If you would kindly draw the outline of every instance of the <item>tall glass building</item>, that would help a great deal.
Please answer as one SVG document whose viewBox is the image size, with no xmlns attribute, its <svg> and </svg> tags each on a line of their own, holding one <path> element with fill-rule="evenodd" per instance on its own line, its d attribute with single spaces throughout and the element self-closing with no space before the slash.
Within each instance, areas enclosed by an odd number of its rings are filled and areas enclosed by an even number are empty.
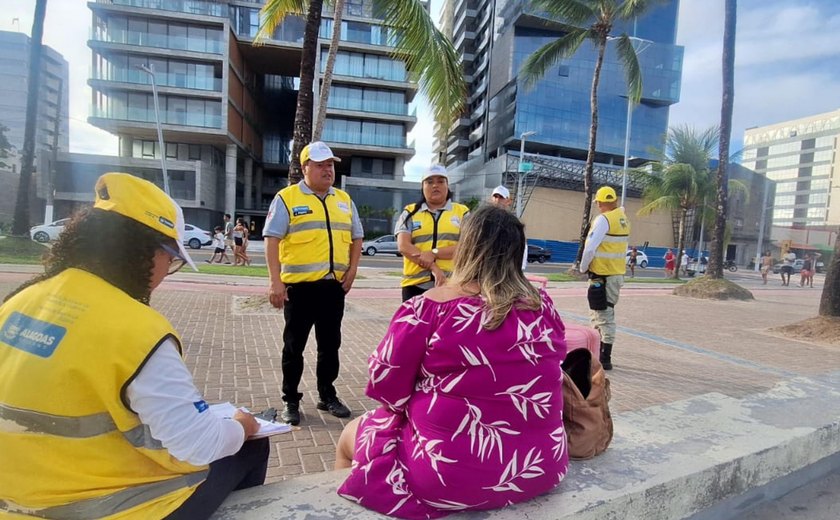
<svg viewBox="0 0 840 520">
<path fill-rule="evenodd" d="M 518 73 L 526 58 L 539 48 L 563 35 L 562 28 L 531 8 L 529 2 L 521 0 L 447 0 L 443 10 L 442 25 L 452 36 L 461 55 L 470 89 L 467 112 L 452 128 L 437 130 L 436 153 L 449 166 L 490 161 L 511 151 L 519 152 L 521 134 L 535 132 L 526 139 L 525 152 L 558 158 L 584 160 L 587 153 L 590 123 L 590 94 L 597 49 L 587 41 L 573 57 L 553 66 L 531 90 L 525 87 Z M 643 73 L 643 92 L 641 103 L 633 108 L 629 156 L 632 164 L 654 158 L 653 149 L 662 149 L 668 127 L 669 107 L 679 101 L 683 48 L 675 44 L 679 0 L 671 0 L 654 8 L 644 16 L 629 24 L 615 26 L 612 33 L 633 35 Z M 608 44 L 601 74 L 599 92 L 599 120 L 596 162 L 606 165 L 619 165 L 623 163 L 628 109 L 627 87 L 623 68 L 615 54 L 615 43 Z"/>
<path fill-rule="evenodd" d="M 263 46 L 253 46 L 260 19 L 261 0 L 98 0 L 87 3 L 92 11 L 91 50 L 92 124 L 120 136 L 120 155 L 127 170 L 160 182 L 159 158 L 166 155 L 172 194 L 185 209 L 187 220 L 205 228 L 220 222 L 222 211 L 250 219 L 253 229 L 260 231 L 270 200 L 287 181 L 304 27 L 301 17 L 287 17 Z M 368 205 L 374 210 L 402 206 L 403 191 L 416 191 L 416 183 L 403 182 L 403 164 L 415 154 L 406 137 L 417 121 L 410 107 L 417 85 L 410 81 L 403 62 L 392 57 L 390 29 L 373 13 L 370 0 L 347 0 L 342 22 L 341 39 L 322 137 L 343 160 L 337 167 L 337 183 L 352 193 L 358 205 Z M 79 164 L 59 189 L 70 201 L 79 186 L 91 185 L 100 172 L 89 165 Z M 320 34 L 315 85 L 315 103 L 332 31 L 332 13 L 325 4 Z M 151 77 L 142 67 L 154 67 L 165 146 L 159 150 Z"/>
<path fill-rule="evenodd" d="M 774 226 L 793 228 L 809 228 L 840 225 L 840 121 L 840 110 L 765 126 L 746 129 L 744 137 L 743 165 L 776 182 L 775 197 L 767 202 L 772 208 L 772 222 Z"/>
</svg>

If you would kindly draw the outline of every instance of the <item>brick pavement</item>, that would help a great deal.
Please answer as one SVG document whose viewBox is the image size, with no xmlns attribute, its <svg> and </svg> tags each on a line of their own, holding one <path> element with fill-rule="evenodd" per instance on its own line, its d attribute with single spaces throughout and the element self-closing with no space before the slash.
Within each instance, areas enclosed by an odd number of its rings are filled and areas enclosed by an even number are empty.
<svg viewBox="0 0 840 520">
<path fill-rule="evenodd" d="M 748 278 L 745 284 L 756 294 L 755 302 L 714 302 L 672 297 L 669 288 L 658 286 L 627 286 L 616 309 L 620 328 L 614 352 L 615 369 L 609 374 L 613 392 L 612 409 L 616 414 L 714 391 L 738 398 L 767 389 L 777 382 L 795 375 L 813 375 L 829 371 L 840 365 L 840 348 L 784 339 L 766 332 L 767 328 L 816 315 L 821 289 L 751 285 Z M 183 337 L 187 362 L 207 400 L 229 401 L 258 410 L 270 406 L 280 408 L 280 350 L 283 322 L 282 313 L 259 306 L 248 309 L 240 305 L 243 298 L 264 293 L 264 280 L 239 286 L 186 282 L 180 279 L 166 282 L 155 293 L 151 304 L 167 316 Z M 367 378 L 367 356 L 384 334 L 390 317 L 399 304 L 399 290 L 375 288 L 389 285 L 388 278 L 371 279 L 351 291 L 344 323 L 341 374 L 338 381 L 339 394 L 356 415 L 376 405 L 363 394 Z M 273 437 L 268 481 L 277 481 L 287 476 L 331 470 L 334 460 L 334 447 L 345 421 L 316 410 L 314 337 L 310 339 L 301 391 L 305 393 L 301 427 L 291 433 Z M 573 283 L 550 288 L 550 292 L 565 321 L 585 321 L 587 312 L 583 284 Z M 29 275 L 0 271 L 0 292 L 4 294 Z"/>
</svg>

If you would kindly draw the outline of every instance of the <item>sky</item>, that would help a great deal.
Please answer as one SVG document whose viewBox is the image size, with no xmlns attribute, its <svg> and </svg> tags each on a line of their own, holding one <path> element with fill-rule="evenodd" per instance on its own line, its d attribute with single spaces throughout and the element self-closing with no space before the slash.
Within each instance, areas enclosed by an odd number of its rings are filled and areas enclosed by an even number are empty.
<svg viewBox="0 0 840 520">
<path fill-rule="evenodd" d="M 745 129 L 840 109 L 840 0 L 740 0 L 738 8 L 738 22 L 736 43 L 735 98 L 731 153 L 740 150 Z M 681 0 L 678 24 L 677 43 L 685 47 L 680 102 L 670 108 L 670 126 L 689 124 L 701 130 L 720 124 L 721 58 L 724 0 Z M 91 92 L 86 83 L 90 72 L 91 55 L 87 45 L 92 15 L 84 0 L 48 0 L 44 42 L 64 55 L 70 65 L 70 151 L 117 155 L 117 141 L 115 137 L 86 123 L 91 101 Z M 422 96 L 417 96 L 418 121 L 407 141 L 415 141 L 416 155 L 406 166 L 406 176 L 416 179 L 433 161 L 433 123 Z M 30 33 L 35 0 L 3 0 L 4 8 L 0 18 L 0 29 Z M 435 21 L 444 0 L 431 0 L 431 8 Z"/>
</svg>

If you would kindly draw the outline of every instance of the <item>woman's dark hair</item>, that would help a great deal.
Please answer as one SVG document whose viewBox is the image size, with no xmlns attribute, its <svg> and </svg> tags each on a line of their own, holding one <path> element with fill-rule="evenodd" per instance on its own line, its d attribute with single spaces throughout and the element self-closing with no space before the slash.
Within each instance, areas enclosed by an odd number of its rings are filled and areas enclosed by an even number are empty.
<svg viewBox="0 0 840 520">
<path fill-rule="evenodd" d="M 415 204 L 413 209 L 407 215 L 403 222 L 404 226 L 408 227 L 410 233 L 411 229 L 409 224 L 412 218 L 420 209 L 422 204 L 426 203 L 425 195 L 423 193 L 421 187 L 420 198 Z M 453 196 L 451 189 L 448 189 L 446 201 L 452 200 Z"/>
<path fill-rule="evenodd" d="M 75 214 L 45 257 L 45 272 L 29 280 L 7 295 L 4 301 L 30 286 L 59 274 L 69 268 L 77 268 L 98 276 L 140 302 L 148 304 L 151 292 L 150 284 L 155 252 L 165 243 L 177 249 L 177 245 L 174 240 L 134 220 L 117 213 L 93 208 L 88 208 Z"/>
</svg>

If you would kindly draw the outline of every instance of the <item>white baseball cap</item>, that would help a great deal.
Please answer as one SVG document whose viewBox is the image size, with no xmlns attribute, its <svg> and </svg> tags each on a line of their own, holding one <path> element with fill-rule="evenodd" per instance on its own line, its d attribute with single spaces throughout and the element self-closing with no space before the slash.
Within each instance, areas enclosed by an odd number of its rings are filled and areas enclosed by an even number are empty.
<svg viewBox="0 0 840 520">
<path fill-rule="evenodd" d="M 330 148 L 324 143 L 320 141 L 316 141 L 309 144 L 301 151 L 300 158 L 301 165 L 305 164 L 307 161 L 311 160 L 317 162 L 326 161 L 324 160 L 332 159 L 336 162 L 341 162 L 341 159 L 335 156 Z"/>
<path fill-rule="evenodd" d="M 443 165 L 435 164 L 430 167 L 423 175 L 421 179 L 421 182 L 429 178 L 434 177 L 442 177 L 448 180 L 448 177 L 446 169 Z"/>
<path fill-rule="evenodd" d="M 502 185 L 498 185 L 493 191 L 491 195 L 491 196 L 498 195 L 505 199 L 510 199 L 510 194 L 509 189 Z"/>
</svg>

